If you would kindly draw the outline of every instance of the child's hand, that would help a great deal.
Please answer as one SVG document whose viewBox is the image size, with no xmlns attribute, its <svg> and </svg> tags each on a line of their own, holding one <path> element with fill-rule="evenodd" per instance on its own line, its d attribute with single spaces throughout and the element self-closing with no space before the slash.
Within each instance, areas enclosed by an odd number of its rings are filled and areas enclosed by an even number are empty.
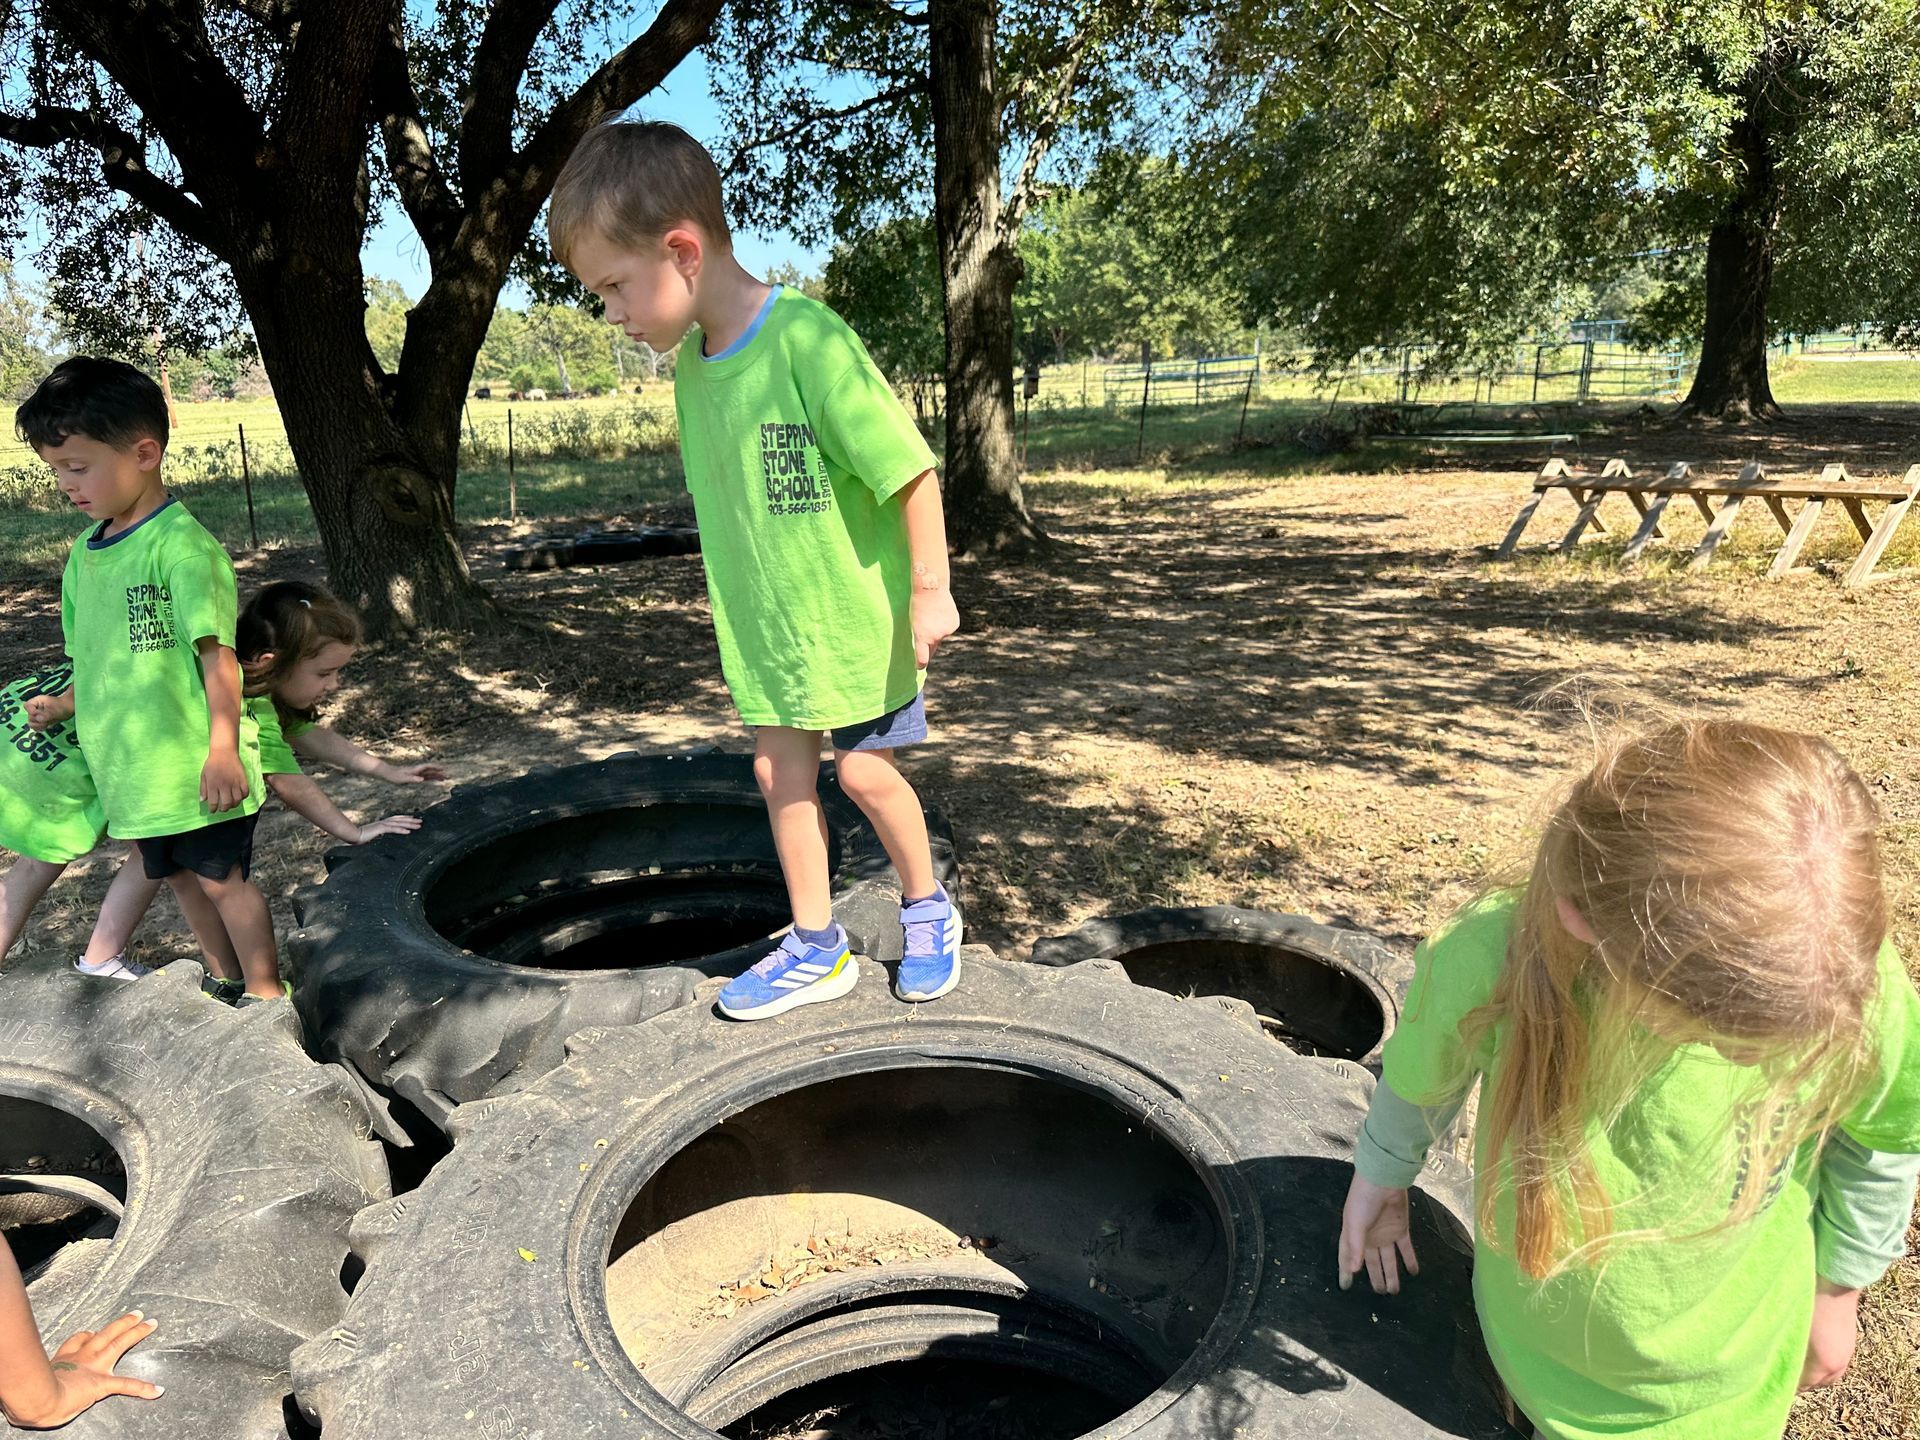
<svg viewBox="0 0 1920 1440">
<path fill-rule="evenodd" d="M 1817 1285 L 1811 1332 L 1798 1388 L 1803 1390 L 1828 1386 L 1838 1382 L 1849 1367 L 1857 1346 L 1859 1290 L 1843 1289 L 1821 1278 Z"/>
<path fill-rule="evenodd" d="M 1399 1260 L 1403 1259 L 1409 1275 L 1418 1275 L 1419 1267 L 1410 1235 L 1408 1193 L 1407 1189 L 1377 1186 L 1355 1172 L 1345 1204 L 1338 1248 L 1340 1289 L 1350 1289 L 1354 1275 L 1364 1266 L 1375 1293 L 1399 1294 L 1400 1289 Z"/>
<path fill-rule="evenodd" d="M 246 800 L 249 790 L 246 776 L 237 754 L 229 751 L 210 753 L 202 772 L 199 797 L 213 813 L 233 810 Z"/>
<path fill-rule="evenodd" d="M 35 731 L 44 731 L 57 724 L 72 718 L 75 712 L 75 706 L 70 694 L 61 696 L 47 695 L 34 696 L 26 700 L 24 707 L 29 727 Z"/>
<path fill-rule="evenodd" d="M 433 763 L 424 763 L 409 765 L 399 765 L 383 762 L 377 773 L 378 778 L 393 784 L 414 784 L 432 781 L 445 781 L 450 777 L 443 767 Z"/>
<path fill-rule="evenodd" d="M 50 1429 L 66 1425 L 98 1401 L 114 1394 L 153 1400 L 164 1393 L 163 1387 L 141 1379 L 114 1375 L 114 1368 L 126 1352 L 156 1331 L 156 1324 L 133 1312 L 123 1315 L 98 1332 L 78 1332 L 61 1345 L 52 1358 L 54 1394 L 45 1410 L 28 1413 L 6 1412 L 9 1424 L 23 1429 Z"/>
<path fill-rule="evenodd" d="M 950 590 L 943 586 L 935 590 L 915 590 L 912 597 L 910 615 L 917 667 L 926 669 L 934 651 L 942 641 L 958 631 L 960 625 L 957 607 Z"/>
<path fill-rule="evenodd" d="M 417 817 L 406 815 L 394 815 L 360 827 L 357 840 L 353 843 L 364 844 L 385 835 L 409 834 L 418 830 L 422 823 Z"/>
</svg>

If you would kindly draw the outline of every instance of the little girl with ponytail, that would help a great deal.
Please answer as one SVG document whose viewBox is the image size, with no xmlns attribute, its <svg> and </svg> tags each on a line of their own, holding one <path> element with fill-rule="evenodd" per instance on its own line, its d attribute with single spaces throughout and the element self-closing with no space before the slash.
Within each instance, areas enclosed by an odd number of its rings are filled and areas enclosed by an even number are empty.
<svg viewBox="0 0 1920 1440">
<path fill-rule="evenodd" d="M 1360 1137 L 1338 1247 L 1342 1288 L 1364 1268 L 1375 1290 L 1394 1294 L 1419 1267 L 1407 1226 L 1407 1188 L 1477 1082 L 1481 1088 L 1476 1137 L 1475 1298 L 1487 1347 L 1510 1393 L 1540 1435 L 1568 1440 L 1629 1435 L 1671 1440 L 1756 1440 L 1781 1436 L 1796 1389 L 1838 1380 L 1854 1353 L 1858 1296 L 1902 1253 L 1920 1168 L 1920 997 L 1889 940 L 1874 804 L 1864 783 L 1825 740 L 1749 724 L 1694 719 L 1613 738 L 1552 812 L 1529 873 L 1471 904 L 1416 954 L 1416 975 Z"/>
<path fill-rule="evenodd" d="M 349 844 L 365 843 L 381 835 L 411 833 L 421 825 L 416 817 L 398 814 L 363 825 L 348 819 L 301 770 L 299 756 L 395 784 L 408 785 L 448 778 L 440 766 L 429 763 L 398 765 L 377 758 L 314 719 L 317 706 L 338 687 L 340 672 L 352 659 L 361 642 L 360 624 L 353 611 L 323 588 L 298 580 L 267 585 L 250 599 L 238 618 L 236 649 L 243 668 L 245 708 L 259 725 L 262 771 L 269 787 L 289 807 L 329 834 Z"/>
</svg>

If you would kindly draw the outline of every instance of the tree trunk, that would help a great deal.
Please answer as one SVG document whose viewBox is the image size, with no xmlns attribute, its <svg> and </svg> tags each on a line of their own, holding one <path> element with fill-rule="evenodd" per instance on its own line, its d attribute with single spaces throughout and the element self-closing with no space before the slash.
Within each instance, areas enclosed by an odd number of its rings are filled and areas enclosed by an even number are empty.
<svg viewBox="0 0 1920 1440">
<path fill-rule="evenodd" d="M 1768 307 L 1783 198 L 1775 164 L 1792 111 L 1777 100 L 1773 83 L 1782 62 L 1771 51 L 1759 61 L 1743 93 L 1743 107 L 1730 128 L 1729 142 L 1741 165 L 1741 183 L 1728 208 L 1709 233 L 1705 272 L 1705 316 L 1699 365 L 1681 413 L 1735 420 L 1779 420 L 1783 413 L 1772 395 L 1768 373 Z"/>
<path fill-rule="evenodd" d="M 402 418 L 383 386 L 363 329 L 363 306 L 349 289 L 332 295 L 283 272 L 242 289 L 302 482 L 310 501 L 333 590 L 358 610 L 370 636 L 391 638 L 423 630 L 466 630 L 485 623 L 497 614 L 490 598 L 473 580 L 459 548 L 454 512 L 461 395 L 478 348 L 449 333 L 437 354 L 442 402 Z"/>
<path fill-rule="evenodd" d="M 935 224 L 942 278 L 945 327 L 946 449 L 943 491 L 950 545 L 957 553 L 1022 552 L 1045 542 L 1024 504 L 1014 446 L 1014 345 L 1013 290 L 1019 275 L 1019 259 L 1000 234 L 1000 158 L 1002 134 L 995 68 L 997 0 L 930 0 L 930 73 L 934 142 Z"/>
</svg>

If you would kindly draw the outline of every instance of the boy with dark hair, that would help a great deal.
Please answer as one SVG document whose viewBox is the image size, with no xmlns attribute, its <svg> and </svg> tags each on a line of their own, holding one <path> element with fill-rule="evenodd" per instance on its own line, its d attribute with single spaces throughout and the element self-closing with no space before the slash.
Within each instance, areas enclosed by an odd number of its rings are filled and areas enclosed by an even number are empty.
<svg viewBox="0 0 1920 1440">
<path fill-rule="evenodd" d="M 858 978 L 846 933 L 832 918 L 824 819 L 816 788 L 822 733 L 830 734 L 839 783 L 872 822 L 901 879 L 905 943 L 894 991 L 906 1001 L 930 1001 L 949 992 L 958 980 L 961 916 L 935 878 L 923 813 L 913 789 L 894 764 L 893 749 L 927 738 L 921 687 L 932 650 L 958 628 L 933 454 L 857 336 L 824 305 L 749 275 L 733 257 L 716 167 L 699 143 L 671 124 L 602 125 L 580 144 L 556 183 L 549 214 L 553 251 L 605 304 L 607 320 L 659 351 L 682 345 L 674 389 L 686 481 L 695 501 L 723 672 L 743 720 L 757 729 L 755 765 L 793 909 L 794 927 L 776 951 L 724 989 L 717 1006 L 728 1017 L 754 1020 L 848 993 Z"/>
<path fill-rule="evenodd" d="M 28 723 L 39 730 L 76 718 L 110 835 L 136 843 L 146 874 L 188 894 L 195 887 L 212 902 L 228 932 L 251 999 L 283 996 L 269 907 L 249 878 L 253 834 L 264 792 L 251 720 L 242 718 L 240 669 L 234 650 L 237 598 L 233 566 L 221 546 L 164 488 L 161 471 L 169 425 L 164 399 L 151 378 L 124 362 L 82 356 L 58 366 L 15 413 L 19 434 L 51 466 L 65 495 L 96 524 L 75 543 L 62 581 L 62 620 L 75 681 L 64 693 L 27 700 Z"/>
</svg>

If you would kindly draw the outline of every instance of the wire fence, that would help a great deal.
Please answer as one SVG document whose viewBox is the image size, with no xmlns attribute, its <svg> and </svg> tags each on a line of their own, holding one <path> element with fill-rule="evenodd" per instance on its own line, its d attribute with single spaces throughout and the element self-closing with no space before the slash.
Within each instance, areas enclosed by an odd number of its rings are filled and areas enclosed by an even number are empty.
<svg viewBox="0 0 1920 1440">
<path fill-rule="evenodd" d="M 1270 351 L 1109 364 L 1090 359 L 1030 369 L 1014 375 L 1018 451 L 1024 465 L 1127 464 L 1200 446 L 1292 441 L 1331 451 L 1365 434 L 1403 433 L 1486 418 L 1501 424 L 1517 409 L 1560 410 L 1594 404 L 1676 399 L 1689 379 L 1691 358 L 1677 350 L 1648 350 L 1631 344 L 1621 321 L 1595 320 L 1572 325 L 1564 335 L 1521 344 L 1492 362 L 1465 371 L 1443 365 L 1436 346 L 1415 343 L 1365 352 L 1338 368 L 1316 367 L 1309 355 Z M 663 385 L 639 394 L 512 401 L 475 398 L 462 407 L 459 457 L 462 518 L 518 513 L 526 466 L 635 460 L 634 470 L 654 473 L 674 467 L 678 428 L 670 394 Z M 272 401 L 184 405 L 166 457 L 169 479 L 246 497 L 248 530 L 256 487 L 302 504 L 297 465 Z M 55 512 L 64 507 L 46 467 L 23 446 L 10 463 L 0 457 L 0 506 Z M 1776 353 L 1830 357 L 1886 355 L 1892 350 L 1871 327 L 1792 337 Z M 618 476 L 622 467 L 601 465 L 572 481 L 592 509 L 594 491 Z M 946 427 L 935 403 L 918 416 L 929 439 L 938 445 Z"/>
</svg>

